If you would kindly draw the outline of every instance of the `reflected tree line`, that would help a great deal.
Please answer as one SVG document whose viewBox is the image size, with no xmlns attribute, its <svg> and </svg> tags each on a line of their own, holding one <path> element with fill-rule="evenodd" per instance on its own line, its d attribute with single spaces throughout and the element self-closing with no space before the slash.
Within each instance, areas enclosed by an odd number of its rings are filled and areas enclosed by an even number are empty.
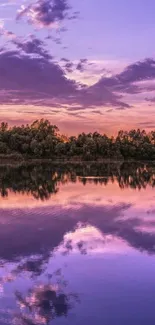
<svg viewBox="0 0 155 325">
<path fill-rule="evenodd" d="M 91 183 L 104 185 L 105 187 L 109 182 L 118 183 L 120 188 L 131 188 L 136 189 L 146 188 L 147 185 L 154 187 L 155 185 L 155 165 L 134 163 L 125 163 L 121 164 L 113 163 L 109 164 L 97 163 L 64 164 L 47 164 L 37 163 L 36 165 L 32 164 L 25 164 L 25 163 L 18 166 L 0 166 L 0 193 L 2 197 L 7 197 L 10 191 L 17 193 L 24 193 L 32 195 L 35 199 L 48 200 L 52 195 L 57 193 L 60 185 L 69 182 L 80 182 L 84 185 Z"/>
</svg>

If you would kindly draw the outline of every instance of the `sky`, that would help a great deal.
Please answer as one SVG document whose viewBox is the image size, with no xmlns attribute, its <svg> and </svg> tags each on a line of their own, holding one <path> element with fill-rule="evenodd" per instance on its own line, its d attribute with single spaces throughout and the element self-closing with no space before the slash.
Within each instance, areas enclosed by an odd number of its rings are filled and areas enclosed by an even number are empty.
<svg viewBox="0 0 155 325">
<path fill-rule="evenodd" d="M 61 132 L 67 135 L 96 131 L 110 135 L 116 134 L 121 129 L 141 128 L 149 131 L 155 128 L 155 47 L 153 42 L 155 33 L 155 0 L 149 0 L 32 0 L 0 0 L 0 122 L 7 121 L 10 125 L 30 123 L 36 119 L 45 118 L 58 126 Z"/>
</svg>

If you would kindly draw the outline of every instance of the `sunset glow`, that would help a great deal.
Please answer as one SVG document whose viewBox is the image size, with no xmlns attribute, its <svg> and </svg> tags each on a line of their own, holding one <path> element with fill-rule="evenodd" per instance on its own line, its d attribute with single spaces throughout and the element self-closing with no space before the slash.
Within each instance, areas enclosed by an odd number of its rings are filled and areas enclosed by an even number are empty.
<svg viewBox="0 0 155 325">
<path fill-rule="evenodd" d="M 155 128 L 155 99 L 155 63 L 153 38 L 155 30 L 154 18 L 152 14 L 155 8 L 154 0 L 150 0 L 148 6 L 146 1 L 126 1 L 118 0 L 117 3 L 113 0 L 109 2 L 100 0 L 97 7 L 94 1 L 85 1 L 61 0 L 58 5 L 54 0 L 16 1 L 0 2 L 0 75 L 1 79 L 0 86 L 0 121 L 7 120 L 10 125 L 28 123 L 37 118 L 46 118 L 57 125 L 62 133 L 69 135 L 78 133 L 82 131 L 89 132 L 97 131 L 115 135 L 119 129 L 139 128 L 149 130 Z"/>
</svg>

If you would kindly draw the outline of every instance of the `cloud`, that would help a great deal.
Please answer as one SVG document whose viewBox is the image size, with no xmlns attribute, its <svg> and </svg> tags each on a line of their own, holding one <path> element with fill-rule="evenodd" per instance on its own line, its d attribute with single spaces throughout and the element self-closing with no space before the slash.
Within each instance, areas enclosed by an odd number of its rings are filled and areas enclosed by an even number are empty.
<svg viewBox="0 0 155 325">
<path fill-rule="evenodd" d="M 18 47 L 14 51 L 1 49 L 0 54 L 0 104 L 25 104 L 40 105 L 61 107 L 63 105 L 68 105 L 68 107 L 75 106 L 85 109 L 91 107 L 95 108 L 98 106 L 112 106 L 117 107 L 128 108 L 131 106 L 121 101 L 122 97 L 114 93 L 105 87 L 100 88 L 96 86 L 92 87 L 87 87 L 72 80 L 66 77 L 64 70 L 52 58 L 44 48 L 43 43 L 36 38 L 31 37 L 31 39 L 22 43 L 19 39 L 14 40 L 14 44 Z"/>
<path fill-rule="evenodd" d="M 73 72 L 73 63 L 71 62 L 67 62 L 64 66 L 65 70 L 70 73 Z"/>
<path fill-rule="evenodd" d="M 0 20 L 0 36 L 5 36 L 3 37 L 12 39 L 16 37 L 16 35 L 12 32 L 5 29 L 4 25 L 4 21 L 2 20 Z"/>
<path fill-rule="evenodd" d="M 72 94 L 74 94 L 76 89 L 74 81 L 68 80 L 65 76 L 62 69 L 55 63 L 46 59 L 43 57 L 32 57 L 25 54 L 22 54 L 18 51 L 8 51 L 0 53 L 0 101 L 4 103 L 12 102 L 21 103 L 34 103 L 39 104 L 40 102 L 45 103 L 54 103 L 54 99 L 60 99 L 68 97 Z"/>
<path fill-rule="evenodd" d="M 139 126 L 145 128 L 150 129 L 154 129 L 155 127 L 155 122 L 150 121 L 146 121 L 144 122 L 139 122 Z"/>
<path fill-rule="evenodd" d="M 87 66 L 88 60 L 86 59 L 80 59 L 80 61 L 78 63 L 74 61 L 72 62 L 68 59 L 63 57 L 60 61 L 64 63 L 62 66 L 65 70 L 66 72 L 71 73 L 75 72 L 77 70 L 80 72 L 84 72 Z"/>
<path fill-rule="evenodd" d="M 63 62 L 62 66 L 65 71 L 69 73 L 72 73 L 74 70 L 74 63 L 69 60 L 66 58 L 61 58 L 60 63 Z"/>
<path fill-rule="evenodd" d="M 31 24 L 41 27 L 41 28 L 46 27 L 53 27 L 62 22 L 66 19 L 74 19 L 77 17 L 77 13 L 73 13 L 72 15 L 69 15 L 69 10 L 70 12 L 71 8 L 68 4 L 68 0 L 39 0 L 27 6 L 23 5 L 22 5 L 20 9 L 17 14 L 17 20 L 19 20 L 24 17 L 26 16 L 28 18 L 28 22 Z"/>
<path fill-rule="evenodd" d="M 96 114 L 103 115 L 101 111 L 99 110 L 94 110 L 92 111 L 91 112 L 91 113 Z"/>
<path fill-rule="evenodd" d="M 118 75 L 119 79 L 121 82 L 130 83 L 136 82 L 148 79 L 154 79 L 155 77 L 155 60 L 150 58 L 147 58 L 147 59 L 135 63 L 128 66 L 123 72 Z"/>
<path fill-rule="evenodd" d="M 52 57 L 44 47 L 44 42 L 32 35 L 30 35 L 29 39 L 25 40 L 18 38 L 16 38 L 13 42 L 17 47 L 19 49 L 28 54 L 36 54 L 40 56 L 41 57 L 43 57 L 48 60 L 48 59 L 52 59 Z"/>
<path fill-rule="evenodd" d="M 145 81 L 153 81 L 154 78 L 155 80 L 155 60 L 150 58 L 147 58 L 147 59 L 128 65 L 122 72 L 113 76 L 101 78 L 96 84 L 99 88 L 106 87 L 112 90 L 112 91 L 126 93 L 131 94 L 135 94 L 144 92 L 144 90 L 155 90 L 155 84 L 154 87 L 150 86 L 150 87 L 143 83 Z"/>
<path fill-rule="evenodd" d="M 146 101 L 153 103 L 155 103 L 155 97 L 151 97 L 153 98 L 145 98 Z"/>
<path fill-rule="evenodd" d="M 90 91 L 89 89 L 85 91 L 83 91 L 83 95 L 81 98 L 81 102 L 80 102 L 84 107 L 88 107 L 88 108 L 92 107 L 105 106 L 114 106 L 117 110 L 118 106 L 119 106 L 125 109 L 127 109 L 131 107 L 130 105 L 120 100 L 122 98 L 114 94 L 106 89 L 103 90 L 102 93 L 93 91 Z"/>
<path fill-rule="evenodd" d="M 84 72 L 86 63 L 87 63 L 87 59 L 81 59 L 77 65 L 76 69 L 81 72 Z"/>
<path fill-rule="evenodd" d="M 66 58 L 61 58 L 61 61 L 66 62 L 71 62 Z"/>
</svg>

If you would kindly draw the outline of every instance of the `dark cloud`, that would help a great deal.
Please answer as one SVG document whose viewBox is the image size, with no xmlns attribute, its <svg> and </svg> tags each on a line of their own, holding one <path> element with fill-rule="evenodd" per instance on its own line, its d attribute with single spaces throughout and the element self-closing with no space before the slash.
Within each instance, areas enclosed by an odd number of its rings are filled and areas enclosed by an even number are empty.
<svg viewBox="0 0 155 325">
<path fill-rule="evenodd" d="M 53 41 L 58 45 L 61 45 L 62 43 L 61 38 L 59 37 L 53 37 Z"/>
<path fill-rule="evenodd" d="M 36 54 L 42 57 L 43 57 L 48 60 L 48 59 L 52 59 L 52 57 L 44 47 L 44 42 L 32 35 L 31 34 L 30 39 L 26 40 L 23 40 L 18 38 L 14 39 L 13 42 L 16 46 L 19 49 L 28 54 Z"/>
<path fill-rule="evenodd" d="M 77 65 L 76 68 L 78 71 L 83 72 L 85 71 L 85 67 L 88 61 L 86 60 L 88 59 L 81 59 Z"/>
<path fill-rule="evenodd" d="M 65 64 L 64 63 L 63 67 L 65 70 L 65 71 L 70 73 L 75 71 L 76 70 L 81 71 L 79 72 L 84 72 L 87 64 L 88 63 L 87 59 L 80 59 L 80 62 L 79 60 L 78 64 L 72 62 L 68 59 L 63 57 L 60 61 L 64 62 Z"/>
<path fill-rule="evenodd" d="M 153 98 L 145 98 L 146 101 L 153 103 L 155 103 L 155 97 L 151 97 Z"/>
<path fill-rule="evenodd" d="M 58 22 L 58 23 L 63 21 L 66 19 L 74 19 L 77 17 L 77 13 L 71 13 L 71 16 L 69 13 L 71 9 L 71 8 L 68 4 L 68 0 L 39 0 L 35 2 L 34 3 L 27 6 L 22 6 L 17 15 L 17 21 L 25 16 L 28 18 L 29 23 L 37 25 L 41 27 L 48 27 L 53 25 Z"/>
<path fill-rule="evenodd" d="M 140 61 L 130 65 L 119 75 L 119 80 L 126 83 L 131 83 L 155 78 L 155 60 L 151 59 L 152 58 L 148 58 L 143 61 Z"/>
<path fill-rule="evenodd" d="M 49 35 L 45 37 L 45 40 L 51 40 L 58 45 L 61 45 L 62 43 L 62 41 L 60 37 L 56 37 L 52 35 Z"/>
<path fill-rule="evenodd" d="M 71 73 L 74 71 L 74 63 L 69 60 L 70 59 L 65 58 L 61 58 L 61 60 L 60 61 L 64 63 L 62 66 L 65 71 Z"/>
<path fill-rule="evenodd" d="M 96 114 L 103 115 L 101 111 L 99 110 L 94 110 L 92 111 L 91 112 L 91 113 Z"/>
<path fill-rule="evenodd" d="M 61 60 L 59 61 L 66 62 L 70 62 L 69 59 L 65 58 L 61 58 Z"/>
<path fill-rule="evenodd" d="M 73 63 L 71 62 L 67 62 L 64 66 L 65 70 L 70 73 L 73 72 Z"/>
<path fill-rule="evenodd" d="M 138 82 L 146 81 L 155 79 L 155 60 L 149 58 L 142 61 L 137 62 L 126 67 L 123 72 L 120 73 L 110 77 L 104 77 L 99 80 L 99 82 L 97 82 L 97 86 L 102 89 L 102 87 L 106 87 L 111 90 L 117 92 L 127 93 L 131 94 L 135 94 L 143 92 L 144 90 L 148 90 L 150 89 L 146 86 L 139 85 Z M 153 88 L 151 87 L 152 90 L 155 90 L 155 85 Z"/>
<path fill-rule="evenodd" d="M 49 102 L 54 104 L 54 99 L 68 98 L 76 92 L 76 86 L 75 82 L 70 80 L 66 78 L 63 71 L 56 63 L 51 61 L 44 57 L 32 57 L 25 54 L 22 54 L 18 51 L 8 51 L 0 53 L 0 99 L 1 103 L 8 103 L 13 102 L 21 104 L 24 103 L 31 103 L 44 104 Z"/>
<path fill-rule="evenodd" d="M 117 107 L 117 110 L 124 110 L 126 108 L 124 107 Z"/>
<path fill-rule="evenodd" d="M 83 100 L 85 103 L 85 105 L 91 106 L 102 106 L 103 104 L 103 103 L 108 106 L 110 105 L 116 107 L 116 108 L 120 107 L 124 108 L 128 108 L 132 107 L 128 104 L 121 101 L 122 97 L 121 95 L 118 95 L 113 92 L 107 87 L 104 86 L 100 87 L 100 85 L 96 84 L 84 90 L 83 91 Z M 91 104 L 92 102 L 92 105 Z"/>
<path fill-rule="evenodd" d="M 76 117 L 80 119 L 84 119 L 88 120 L 88 117 L 83 116 L 81 115 L 77 112 L 68 112 L 68 115 L 71 116 Z"/>
<path fill-rule="evenodd" d="M 102 87 L 102 89 L 96 85 L 92 87 L 87 87 L 67 78 L 64 71 L 52 58 L 46 50 L 42 46 L 42 42 L 33 37 L 31 40 L 22 43 L 18 40 L 15 41 L 18 50 L 10 51 L 0 51 L 0 104 L 23 104 L 44 105 L 51 106 L 72 105 L 84 108 L 109 105 L 116 107 L 128 108 L 129 105 L 121 101 L 122 97 L 115 94 L 106 87 Z M 70 68 L 67 61 L 67 67 Z"/>
<path fill-rule="evenodd" d="M 75 106 L 73 107 L 68 108 L 68 111 L 74 112 L 75 111 L 79 111 L 83 110 L 83 107 L 76 106 L 78 107 Z"/>
</svg>

